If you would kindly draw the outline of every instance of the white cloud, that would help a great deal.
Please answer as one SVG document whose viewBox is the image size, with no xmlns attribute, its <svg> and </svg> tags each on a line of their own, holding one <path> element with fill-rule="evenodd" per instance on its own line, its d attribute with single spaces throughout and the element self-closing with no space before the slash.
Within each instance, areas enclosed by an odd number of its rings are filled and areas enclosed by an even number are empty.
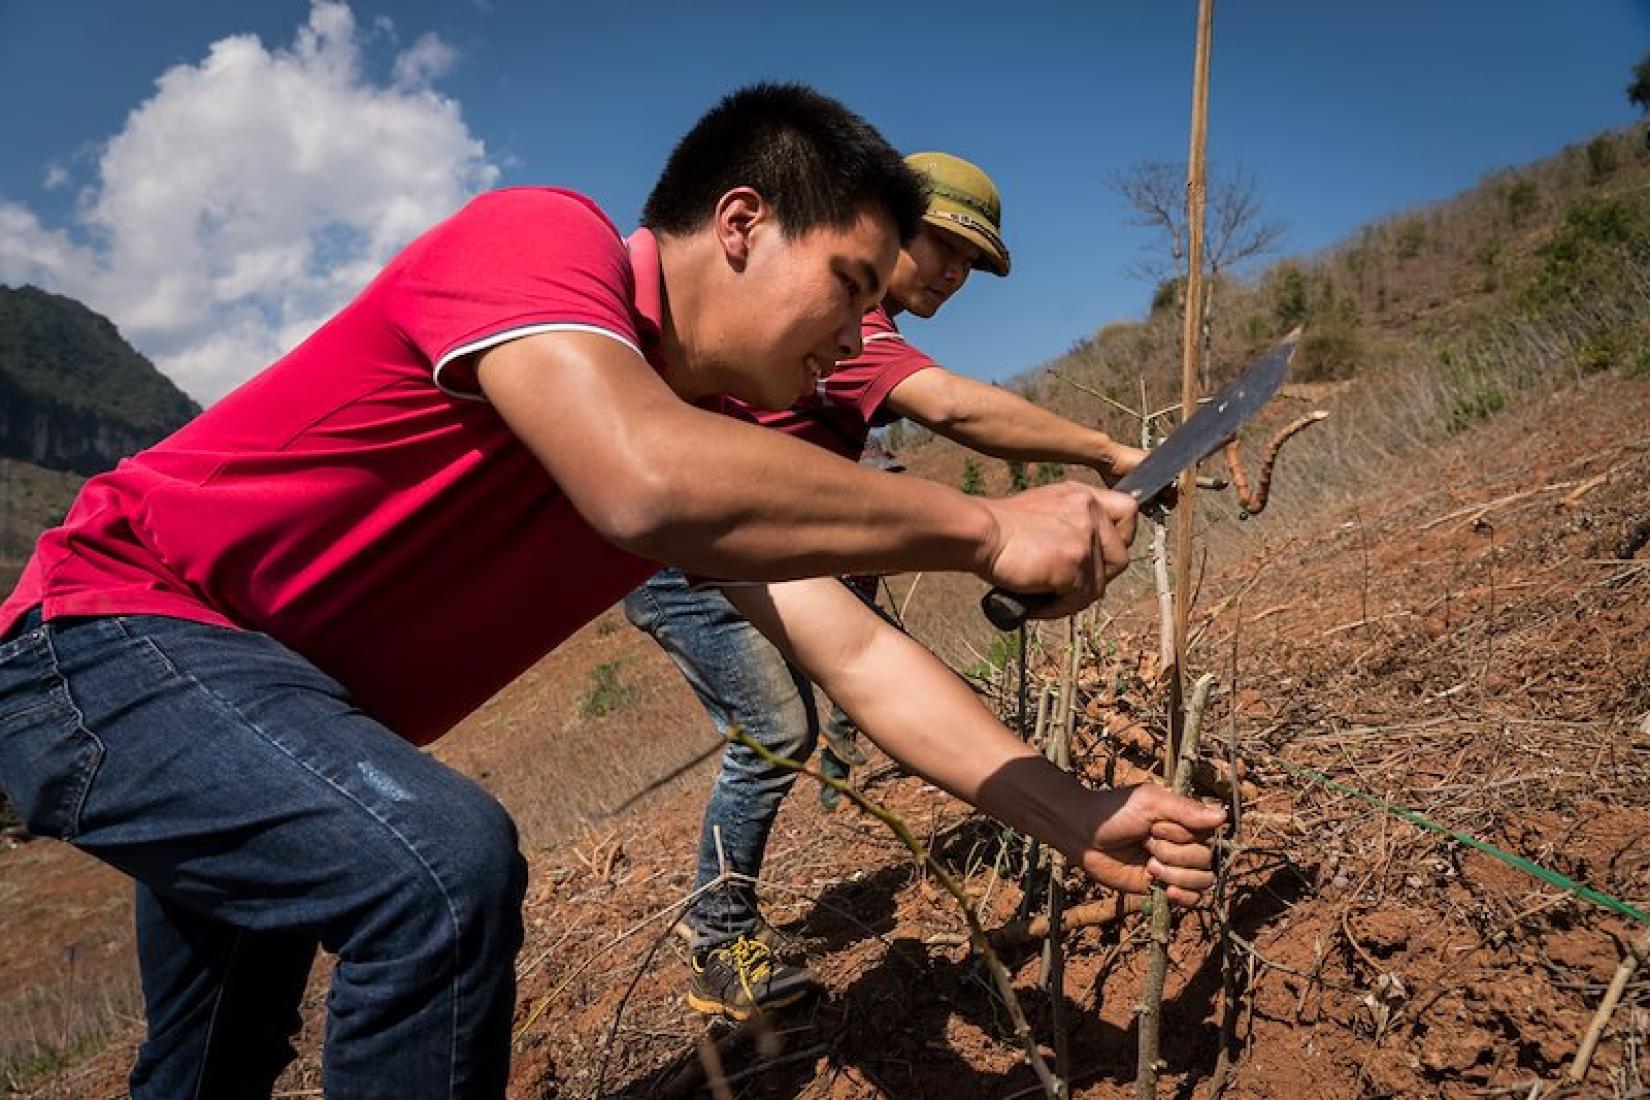
<svg viewBox="0 0 1650 1100">
<path fill-rule="evenodd" d="M 0 201 L 0 282 L 31 282 L 81 299 L 112 318 L 124 334 L 195 398 L 212 401 L 287 350 L 353 295 L 401 245 L 496 180 L 498 171 L 462 121 L 458 104 L 431 91 L 430 82 L 452 69 L 457 54 L 437 37 L 425 35 L 395 60 L 393 84 L 375 84 L 363 73 L 361 33 L 347 4 L 318 0 L 289 48 L 268 49 L 253 35 L 218 40 L 198 64 L 174 66 L 159 77 L 155 94 L 131 113 L 123 130 L 107 142 L 74 225 L 52 228 L 19 204 Z"/>
<path fill-rule="evenodd" d="M 426 33 L 396 59 L 394 70 L 395 81 L 398 86 L 408 88 L 424 88 L 451 70 L 458 58 L 455 50 L 436 35 Z"/>
</svg>

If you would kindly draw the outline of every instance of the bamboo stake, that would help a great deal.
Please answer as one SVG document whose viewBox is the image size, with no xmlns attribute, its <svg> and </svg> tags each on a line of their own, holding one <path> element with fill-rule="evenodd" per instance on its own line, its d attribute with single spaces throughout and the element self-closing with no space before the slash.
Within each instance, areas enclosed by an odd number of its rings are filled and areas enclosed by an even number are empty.
<svg viewBox="0 0 1650 1100">
<path fill-rule="evenodd" d="M 1204 297 L 1202 292 L 1206 182 L 1206 160 L 1209 69 L 1212 37 L 1213 0 L 1199 0 L 1187 190 L 1188 257 L 1183 338 L 1181 417 L 1182 424 L 1196 410 Z M 1184 725 L 1180 703 L 1185 697 L 1185 661 L 1191 598 L 1191 568 L 1194 542 L 1196 473 L 1189 467 L 1179 478 L 1174 557 L 1175 608 L 1174 633 L 1175 676 L 1171 684 L 1170 734 L 1165 749 L 1165 776 L 1171 780 Z"/>
</svg>

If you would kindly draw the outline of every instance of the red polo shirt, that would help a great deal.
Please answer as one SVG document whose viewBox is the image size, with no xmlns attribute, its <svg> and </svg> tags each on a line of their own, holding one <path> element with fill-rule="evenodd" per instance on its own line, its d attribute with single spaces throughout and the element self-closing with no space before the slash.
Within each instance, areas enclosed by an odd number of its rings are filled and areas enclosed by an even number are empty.
<svg viewBox="0 0 1650 1100">
<path fill-rule="evenodd" d="M 656 244 L 644 230 L 627 243 L 593 203 L 571 192 L 523 187 L 485 194 L 405 248 L 358 297 L 297 348 L 166 440 L 86 483 L 62 526 L 43 534 L 17 588 L 0 607 L 0 635 L 36 604 L 47 619 L 78 615 L 154 614 L 268 632 L 342 683 L 366 711 L 415 744 L 438 736 L 658 567 L 609 545 L 587 525 L 535 458 L 475 390 L 473 353 L 527 334 L 562 329 L 592 330 L 624 342 L 659 369 L 660 276 Z"/>
<path fill-rule="evenodd" d="M 936 365 L 932 359 L 906 341 L 885 309 L 879 305 L 865 315 L 860 329 L 864 347 L 860 357 L 842 362 L 822 384 L 820 392 L 781 412 L 766 412 L 727 397 L 716 399 L 719 411 L 797 436 L 853 460 L 860 459 L 870 428 L 883 426 L 900 418 L 881 406 L 899 383 L 918 371 Z"/>
</svg>

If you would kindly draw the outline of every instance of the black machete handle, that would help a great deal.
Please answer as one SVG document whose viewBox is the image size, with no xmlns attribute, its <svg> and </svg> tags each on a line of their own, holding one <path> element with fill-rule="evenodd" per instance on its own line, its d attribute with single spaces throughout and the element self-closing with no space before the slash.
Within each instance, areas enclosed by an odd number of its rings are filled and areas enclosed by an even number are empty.
<svg viewBox="0 0 1650 1100">
<path fill-rule="evenodd" d="M 1052 603 L 1056 597 L 1052 594 L 1020 594 L 994 586 L 981 600 L 981 607 L 988 620 L 1000 631 L 1010 632 L 1022 626 L 1030 614 Z"/>
</svg>

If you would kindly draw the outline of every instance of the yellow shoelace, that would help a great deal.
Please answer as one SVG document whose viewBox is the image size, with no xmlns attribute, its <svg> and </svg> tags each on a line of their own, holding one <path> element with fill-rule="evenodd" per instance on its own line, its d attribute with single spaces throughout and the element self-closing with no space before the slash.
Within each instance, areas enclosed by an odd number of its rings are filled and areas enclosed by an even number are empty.
<svg viewBox="0 0 1650 1100">
<path fill-rule="evenodd" d="M 757 999 L 752 984 L 766 979 L 772 971 L 771 951 L 766 945 L 757 940 L 742 936 L 727 947 L 727 951 L 736 971 L 743 991 L 753 1002 Z"/>
</svg>

